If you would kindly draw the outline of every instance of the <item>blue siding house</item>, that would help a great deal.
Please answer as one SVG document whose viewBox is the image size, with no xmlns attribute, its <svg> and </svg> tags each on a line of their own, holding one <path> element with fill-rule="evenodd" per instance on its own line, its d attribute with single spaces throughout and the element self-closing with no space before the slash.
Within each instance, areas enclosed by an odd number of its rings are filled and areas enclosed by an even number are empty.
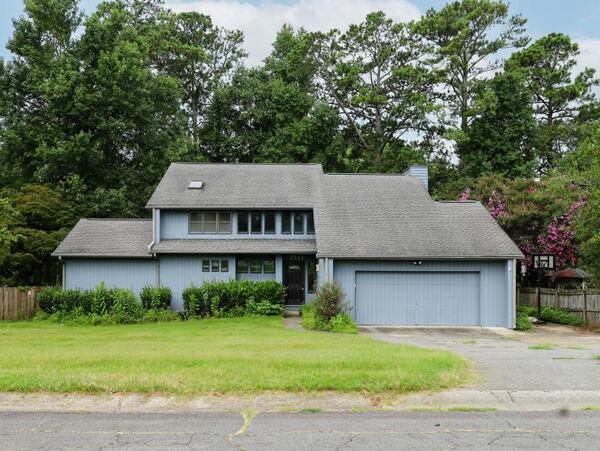
<svg viewBox="0 0 600 451">
<path fill-rule="evenodd" d="M 286 285 L 288 308 L 295 308 L 311 300 L 318 285 L 326 281 L 337 281 L 343 288 L 352 315 L 359 324 L 386 325 L 470 325 L 515 327 L 515 262 L 524 256 L 481 204 L 474 202 L 436 202 L 429 196 L 427 167 L 413 165 L 404 174 L 325 174 L 318 164 L 224 164 L 172 163 L 147 204 L 153 219 L 82 219 L 53 253 L 63 261 L 63 288 L 90 289 L 103 281 L 107 286 L 132 288 L 138 294 L 143 286 L 168 286 L 173 291 L 173 310 L 183 310 L 182 292 L 185 288 L 208 281 L 237 279 L 276 280 Z"/>
</svg>

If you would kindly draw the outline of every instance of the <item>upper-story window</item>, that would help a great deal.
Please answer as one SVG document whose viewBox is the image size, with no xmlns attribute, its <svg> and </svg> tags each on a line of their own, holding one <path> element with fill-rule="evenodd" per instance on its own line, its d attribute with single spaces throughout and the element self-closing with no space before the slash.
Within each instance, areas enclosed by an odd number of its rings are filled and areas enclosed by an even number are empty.
<svg viewBox="0 0 600 451">
<path fill-rule="evenodd" d="M 276 229 L 275 212 L 268 211 L 266 212 L 255 211 L 253 212 L 238 212 L 238 234 L 247 234 L 249 233 L 254 234 L 276 234 Z"/>
<path fill-rule="evenodd" d="M 282 233 L 285 234 L 290 234 L 292 230 L 292 212 L 287 212 L 287 211 L 282 213 Z"/>
<path fill-rule="evenodd" d="M 304 234 L 304 214 L 301 212 L 295 212 L 294 215 L 293 220 L 294 230 L 294 234 Z"/>
<path fill-rule="evenodd" d="M 189 217 L 189 233 L 222 234 L 231 234 L 231 212 L 201 211 L 196 211 L 194 212 L 190 212 Z"/>
<path fill-rule="evenodd" d="M 307 234 L 315 234 L 314 217 L 312 212 L 308 212 L 310 213 L 307 213 Z"/>
</svg>

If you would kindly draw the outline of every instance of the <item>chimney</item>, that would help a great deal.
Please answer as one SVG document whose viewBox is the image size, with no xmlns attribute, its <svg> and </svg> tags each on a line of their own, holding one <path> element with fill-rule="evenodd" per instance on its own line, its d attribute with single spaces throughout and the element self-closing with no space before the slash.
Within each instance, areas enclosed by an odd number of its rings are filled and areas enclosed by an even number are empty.
<svg viewBox="0 0 600 451">
<path fill-rule="evenodd" d="M 427 166 L 423 165 L 411 165 L 408 169 L 404 171 L 402 175 L 410 176 L 415 177 L 419 179 L 427 192 L 428 190 L 428 170 Z"/>
</svg>

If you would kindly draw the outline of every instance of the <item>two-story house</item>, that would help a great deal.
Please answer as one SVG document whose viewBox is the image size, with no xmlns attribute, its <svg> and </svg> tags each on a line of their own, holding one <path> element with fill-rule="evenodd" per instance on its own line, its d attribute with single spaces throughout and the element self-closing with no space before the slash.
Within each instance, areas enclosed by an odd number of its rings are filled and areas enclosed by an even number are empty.
<svg viewBox="0 0 600 451">
<path fill-rule="evenodd" d="M 425 325 L 477 325 L 513 327 L 515 314 L 515 260 L 524 256 L 481 204 L 474 202 L 435 202 L 427 192 L 427 167 L 413 166 L 403 174 L 325 174 L 318 164 L 230 164 L 172 163 L 147 204 L 153 219 L 82 219 L 53 253 L 63 261 L 63 288 L 90 289 L 103 281 L 107 286 L 132 288 L 137 295 L 143 286 L 169 286 L 173 293 L 173 310 L 183 310 L 182 290 L 209 280 L 248 279 L 275 279 L 287 286 L 287 304 L 292 308 L 309 301 L 320 282 L 335 280 L 342 286 L 352 314 L 359 324 Z"/>
</svg>

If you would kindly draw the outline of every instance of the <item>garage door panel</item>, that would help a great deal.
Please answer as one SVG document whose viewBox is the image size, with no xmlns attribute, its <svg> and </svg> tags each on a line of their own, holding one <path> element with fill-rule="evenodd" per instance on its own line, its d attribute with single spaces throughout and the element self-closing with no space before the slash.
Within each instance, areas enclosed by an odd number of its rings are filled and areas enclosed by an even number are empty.
<svg viewBox="0 0 600 451">
<path fill-rule="evenodd" d="M 479 273 L 475 272 L 357 272 L 355 277 L 356 287 L 356 319 L 359 324 L 402 325 L 476 325 L 480 324 L 479 311 Z"/>
</svg>

